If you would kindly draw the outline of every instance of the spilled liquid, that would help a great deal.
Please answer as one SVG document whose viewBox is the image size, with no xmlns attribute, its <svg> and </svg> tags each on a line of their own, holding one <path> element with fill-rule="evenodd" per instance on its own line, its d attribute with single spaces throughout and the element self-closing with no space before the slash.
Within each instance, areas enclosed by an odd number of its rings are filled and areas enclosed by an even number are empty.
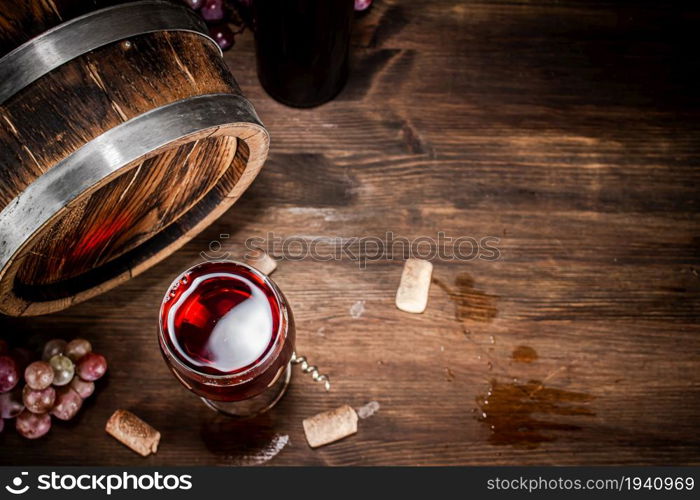
<svg viewBox="0 0 700 500">
<path fill-rule="evenodd" d="M 513 382 L 507 383 L 492 379 L 487 393 L 476 398 L 478 408 L 477 419 L 489 428 L 489 444 L 500 446 L 507 445 L 516 448 L 530 449 L 537 448 L 541 443 L 554 441 L 559 433 L 566 431 L 579 431 L 586 422 L 580 419 L 596 416 L 589 404 L 594 398 L 586 393 L 567 391 L 546 386 L 543 381 L 531 380 L 526 383 Z M 435 277 L 432 281 L 446 292 L 455 305 L 455 318 L 463 324 L 468 321 L 489 323 L 498 315 L 497 304 L 500 297 L 476 289 L 473 278 L 468 273 L 459 273 L 452 288 Z M 516 347 L 511 354 L 513 362 L 529 364 L 537 361 L 539 357 L 534 348 L 522 345 Z M 489 371 L 493 371 L 494 363 L 491 354 L 482 350 L 483 354 L 490 358 L 487 365 Z M 464 337 L 470 338 L 471 330 L 463 328 Z M 489 343 L 495 345 L 495 338 L 490 335 Z M 446 379 L 451 380 L 449 370 Z M 481 354 L 476 359 L 481 360 Z"/>
<path fill-rule="evenodd" d="M 518 346 L 513 350 L 512 357 L 513 361 L 523 363 L 532 363 L 538 359 L 538 355 L 536 351 L 532 348 L 528 346 Z"/>
<path fill-rule="evenodd" d="M 518 448 L 537 448 L 541 443 L 554 441 L 557 431 L 580 431 L 579 417 L 591 417 L 596 415 L 588 405 L 594 398 L 586 393 L 573 392 L 547 387 L 540 381 L 533 380 L 526 383 L 502 383 L 492 379 L 488 393 L 476 398 L 480 411 L 479 420 L 490 428 L 489 442 L 494 445 L 508 445 Z"/>
<path fill-rule="evenodd" d="M 449 286 L 437 279 L 433 279 L 434 283 L 447 292 L 448 295 L 455 304 L 455 313 L 456 319 L 460 321 L 469 320 L 480 322 L 491 322 L 497 315 L 497 311 L 496 304 L 499 297 L 495 295 L 491 295 L 474 288 L 474 280 L 468 273 L 459 273 L 455 280 L 455 289 Z"/>
</svg>

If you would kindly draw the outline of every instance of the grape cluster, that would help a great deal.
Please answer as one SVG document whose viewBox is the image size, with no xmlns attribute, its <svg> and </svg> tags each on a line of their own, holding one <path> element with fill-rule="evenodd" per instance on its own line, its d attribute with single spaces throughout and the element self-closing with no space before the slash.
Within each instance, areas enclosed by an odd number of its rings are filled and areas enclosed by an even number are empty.
<svg viewBox="0 0 700 500">
<path fill-rule="evenodd" d="M 31 439 L 39 438 L 47 433 L 51 427 L 51 416 L 60 420 L 69 420 L 74 417 L 82 406 L 82 402 L 94 392 L 95 387 L 94 382 L 106 374 L 107 364 L 105 357 L 92 351 L 91 343 L 84 339 L 75 339 L 69 342 L 59 339 L 55 339 L 46 343 L 43 349 L 41 360 L 34 361 L 31 352 L 24 349 L 8 350 L 6 343 L 0 339 L 0 431 L 4 429 L 5 419 L 15 418 L 15 427 L 22 436 Z M 20 385 L 22 372 L 24 376 L 24 386 Z"/>
<path fill-rule="evenodd" d="M 221 48 L 222 50 L 226 50 L 233 46 L 235 42 L 235 36 L 243 32 L 247 23 L 246 21 L 250 19 L 250 6 L 251 0 L 182 0 L 186 5 L 198 12 L 207 24 L 211 36 Z"/>
<path fill-rule="evenodd" d="M 254 0 L 181 0 L 188 6 L 199 13 L 206 23 L 209 29 L 210 35 L 223 50 L 231 48 L 235 43 L 235 36 L 243 32 L 246 26 L 252 26 L 252 4 Z M 372 4 L 374 0 L 354 0 L 354 9 L 359 12 L 366 11 Z"/>
</svg>

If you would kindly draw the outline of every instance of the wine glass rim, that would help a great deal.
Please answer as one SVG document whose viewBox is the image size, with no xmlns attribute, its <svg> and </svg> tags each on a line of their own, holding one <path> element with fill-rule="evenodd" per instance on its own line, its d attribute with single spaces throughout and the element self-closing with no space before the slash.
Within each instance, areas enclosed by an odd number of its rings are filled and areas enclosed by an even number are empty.
<svg viewBox="0 0 700 500">
<path fill-rule="evenodd" d="M 282 339 L 286 340 L 289 325 L 288 316 L 288 307 L 285 299 L 275 282 L 268 276 L 246 263 L 230 259 L 223 260 L 204 261 L 190 267 L 178 275 L 169 285 L 161 303 L 158 320 L 159 334 L 159 343 L 162 349 L 167 351 L 168 362 L 173 362 L 186 371 L 211 380 L 222 381 L 229 379 L 240 379 L 265 363 L 275 351 Z M 202 266 L 215 264 L 232 264 L 243 268 L 262 280 L 272 291 L 279 310 L 280 319 L 274 341 L 262 359 L 244 371 L 231 374 L 216 375 L 200 371 L 185 363 L 173 352 L 166 341 L 163 326 L 163 314 L 166 303 L 165 299 L 174 287 L 185 275 Z M 234 385 L 240 385 L 255 377 L 240 380 Z"/>
</svg>

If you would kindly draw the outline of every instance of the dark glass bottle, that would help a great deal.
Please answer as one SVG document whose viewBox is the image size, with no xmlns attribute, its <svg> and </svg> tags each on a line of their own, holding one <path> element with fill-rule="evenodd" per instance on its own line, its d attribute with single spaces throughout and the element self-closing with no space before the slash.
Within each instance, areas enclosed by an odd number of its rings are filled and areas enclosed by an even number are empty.
<svg viewBox="0 0 700 500">
<path fill-rule="evenodd" d="M 333 99 L 340 91 L 347 80 L 350 37 L 354 8 L 354 0 L 252 0 L 257 54 L 258 74 L 261 84 L 272 97 L 285 104 L 296 107 L 313 107 Z"/>
</svg>

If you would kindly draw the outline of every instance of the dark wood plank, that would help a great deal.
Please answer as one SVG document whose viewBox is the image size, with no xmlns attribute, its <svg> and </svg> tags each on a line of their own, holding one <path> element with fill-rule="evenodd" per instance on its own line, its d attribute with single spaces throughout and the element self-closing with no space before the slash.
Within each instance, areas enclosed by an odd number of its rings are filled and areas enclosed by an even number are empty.
<svg viewBox="0 0 700 500">
<path fill-rule="evenodd" d="M 700 154 L 698 79 L 700 63 L 693 45 L 699 14 L 652 3 L 398 1 L 381 0 L 356 25 L 352 79 L 337 100 L 313 110 L 295 111 L 271 101 L 257 84 L 250 33 L 225 58 L 272 134 L 272 154 L 261 176 L 231 211 L 177 254 L 119 289 L 52 317 L 0 322 L 3 333 L 35 343 L 56 336 L 89 338 L 111 361 L 110 376 L 75 423 L 57 426 L 46 439 L 27 443 L 11 432 L 0 434 L 1 463 L 120 464 L 412 464 L 695 464 L 700 463 L 700 377 L 698 216 L 697 209 Z M 234 256 L 241 256 L 246 238 L 265 235 L 321 237 L 383 236 L 387 231 L 408 238 L 437 235 L 500 238 L 498 261 L 436 261 L 428 310 L 422 315 L 401 314 L 392 304 L 401 269 L 401 259 L 368 262 L 365 270 L 352 261 L 282 261 L 274 276 L 293 304 L 298 326 L 298 349 L 332 376 L 333 390 L 328 394 L 306 377 L 296 375 L 289 393 L 274 411 L 247 423 L 216 416 L 173 380 L 159 356 L 155 321 L 161 295 L 174 274 L 196 262 L 216 239 Z M 375 400 L 382 406 L 374 416 L 360 422 L 359 435 L 314 451 L 306 445 L 300 420 L 343 403 L 359 406 Z M 159 454 L 142 460 L 103 434 L 104 423 L 115 408 L 129 408 L 163 432 Z M 525 345 L 538 356 L 526 363 L 517 350 Z M 350 308 L 364 300 L 364 313 L 354 319 Z M 275 455 L 284 435 L 289 443 Z"/>
</svg>

